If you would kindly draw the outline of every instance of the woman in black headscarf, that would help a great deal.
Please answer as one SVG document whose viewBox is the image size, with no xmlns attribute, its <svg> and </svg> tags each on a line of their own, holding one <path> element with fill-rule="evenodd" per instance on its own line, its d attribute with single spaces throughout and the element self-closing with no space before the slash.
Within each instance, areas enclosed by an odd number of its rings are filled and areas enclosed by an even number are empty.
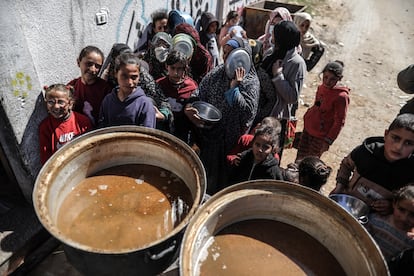
<svg viewBox="0 0 414 276">
<path fill-rule="evenodd" d="M 285 140 L 285 136 L 287 120 L 295 116 L 299 97 L 302 89 L 306 73 L 306 64 L 302 57 L 298 54 L 297 49 L 300 42 L 300 32 L 292 21 L 282 21 L 275 25 L 273 32 L 273 37 L 274 43 L 273 52 L 264 59 L 261 66 L 272 79 L 277 97 L 276 102 L 272 110 L 270 115 L 281 120 L 282 130 L 280 140 L 280 158 L 282 153 Z"/>
</svg>

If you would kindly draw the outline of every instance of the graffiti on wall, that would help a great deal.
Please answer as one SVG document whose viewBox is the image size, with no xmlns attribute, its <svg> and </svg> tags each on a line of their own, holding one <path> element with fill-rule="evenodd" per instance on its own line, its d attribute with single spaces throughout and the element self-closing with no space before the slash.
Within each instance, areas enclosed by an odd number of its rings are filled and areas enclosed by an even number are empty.
<svg viewBox="0 0 414 276">
<path fill-rule="evenodd" d="M 171 4 L 170 9 L 173 10 L 173 9 L 188 13 L 194 20 L 194 22 L 197 22 L 201 16 L 202 13 L 206 11 L 212 12 L 214 15 L 215 11 L 216 10 L 211 10 L 214 8 L 213 4 L 211 0 L 171 0 Z"/>
<path fill-rule="evenodd" d="M 32 89 L 32 81 L 30 76 L 22 72 L 17 72 L 11 82 L 13 91 L 13 95 L 19 99 L 21 107 L 23 108 L 25 104 L 26 99 L 29 93 Z"/>
<path fill-rule="evenodd" d="M 166 5 L 162 5 L 157 7 L 151 6 L 151 11 L 144 3 L 148 1 L 142 1 L 142 9 L 136 12 L 135 17 L 136 22 L 132 22 L 131 25 L 136 26 L 138 34 L 138 38 L 140 38 L 145 28 L 151 21 L 150 14 L 157 9 L 163 8 L 169 11 L 172 10 L 178 10 L 185 13 L 189 14 L 193 18 L 195 26 L 200 18 L 202 13 L 206 11 L 212 12 L 213 14 L 217 13 L 215 12 L 217 0 L 172 0 L 168 1 Z"/>
</svg>

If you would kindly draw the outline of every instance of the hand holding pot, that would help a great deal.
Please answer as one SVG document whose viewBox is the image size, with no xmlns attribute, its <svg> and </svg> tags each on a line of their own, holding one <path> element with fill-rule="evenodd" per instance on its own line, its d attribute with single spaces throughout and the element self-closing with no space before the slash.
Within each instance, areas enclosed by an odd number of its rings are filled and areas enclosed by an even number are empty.
<svg viewBox="0 0 414 276">
<path fill-rule="evenodd" d="M 391 201 L 384 199 L 380 199 L 372 202 L 370 208 L 375 211 L 381 215 L 387 215 L 392 213 L 392 205 Z"/>
<path fill-rule="evenodd" d="M 184 112 L 185 114 L 193 124 L 199 127 L 203 125 L 204 124 L 203 120 L 199 117 L 198 112 L 199 111 L 190 104 L 187 104 L 184 109 Z"/>
<path fill-rule="evenodd" d="M 231 80 L 230 87 L 232 88 L 238 85 L 243 79 L 246 73 L 246 70 L 242 67 L 238 67 L 235 71 L 235 78 Z"/>
</svg>

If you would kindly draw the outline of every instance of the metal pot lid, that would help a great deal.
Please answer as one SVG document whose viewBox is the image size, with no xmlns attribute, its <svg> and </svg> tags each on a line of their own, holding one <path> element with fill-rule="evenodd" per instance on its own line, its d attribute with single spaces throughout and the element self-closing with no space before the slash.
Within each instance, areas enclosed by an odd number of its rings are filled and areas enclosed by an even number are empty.
<svg viewBox="0 0 414 276">
<path fill-rule="evenodd" d="M 225 71 L 228 78 L 233 79 L 235 75 L 235 71 L 238 67 L 242 67 L 246 70 L 246 74 L 250 71 L 251 65 L 251 60 L 250 56 L 247 51 L 241 48 L 237 48 L 233 50 L 232 50 L 228 56 L 225 63 Z"/>
</svg>

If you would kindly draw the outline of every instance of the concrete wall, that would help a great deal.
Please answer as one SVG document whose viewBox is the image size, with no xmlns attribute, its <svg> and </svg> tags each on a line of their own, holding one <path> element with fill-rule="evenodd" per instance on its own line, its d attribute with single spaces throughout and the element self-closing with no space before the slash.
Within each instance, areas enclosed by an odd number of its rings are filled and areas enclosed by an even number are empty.
<svg viewBox="0 0 414 276">
<path fill-rule="evenodd" d="M 256 1 L 242 0 L 224 1 L 208 0 L 170 0 L 164 1 L 142 0 L 40 0 L 1 0 L 0 5 L 0 65 L 0 142 L 13 172 L 25 197 L 30 201 L 32 188 L 37 174 L 41 168 L 38 145 L 38 125 L 47 114 L 43 101 L 42 86 L 57 83 L 65 83 L 80 75 L 76 62 L 79 52 L 86 45 L 96 45 L 107 54 L 114 43 L 122 42 L 132 46 L 138 34 L 150 21 L 150 13 L 159 8 L 177 9 L 191 14 L 196 22 L 203 11 L 209 11 L 221 18 L 231 9 L 235 9 Z M 96 13 L 107 14 L 107 23 L 100 25 L 96 22 Z"/>
</svg>

